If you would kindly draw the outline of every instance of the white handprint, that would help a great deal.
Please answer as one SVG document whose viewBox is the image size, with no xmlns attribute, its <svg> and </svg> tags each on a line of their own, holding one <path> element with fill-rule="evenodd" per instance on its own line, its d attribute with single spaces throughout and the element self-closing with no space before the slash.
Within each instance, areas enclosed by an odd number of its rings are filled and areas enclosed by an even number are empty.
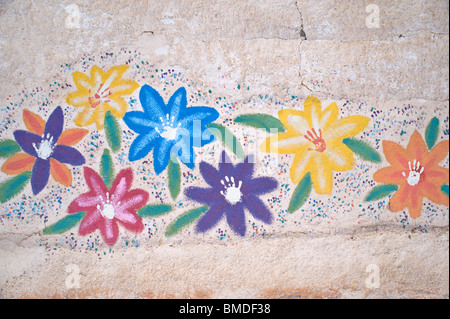
<svg viewBox="0 0 450 319">
<path fill-rule="evenodd" d="M 410 163 L 412 162 L 408 161 L 409 170 L 409 174 L 407 177 L 407 181 L 409 185 L 414 186 L 420 181 L 420 177 L 424 170 L 424 169 L 423 165 L 421 168 L 420 163 L 420 162 L 414 159 L 412 168 Z M 402 172 L 402 174 L 405 178 L 406 176 L 405 172 Z"/>
</svg>

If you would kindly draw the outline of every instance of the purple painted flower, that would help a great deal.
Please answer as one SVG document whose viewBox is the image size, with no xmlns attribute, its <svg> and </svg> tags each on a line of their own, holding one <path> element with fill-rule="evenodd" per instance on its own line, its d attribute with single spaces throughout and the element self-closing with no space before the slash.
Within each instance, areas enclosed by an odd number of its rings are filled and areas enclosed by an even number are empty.
<svg viewBox="0 0 450 319">
<path fill-rule="evenodd" d="M 196 230 L 200 232 L 204 232 L 210 229 L 219 222 L 221 218 L 225 215 L 228 223 L 232 230 L 242 236 L 244 236 L 246 231 L 246 223 L 244 210 L 246 209 L 257 219 L 265 223 L 272 223 L 272 215 L 268 208 L 258 196 L 272 191 L 277 187 L 278 183 L 274 178 L 268 177 L 252 177 L 254 166 L 253 161 L 247 157 L 244 162 L 233 165 L 225 152 L 222 152 L 218 170 L 211 165 L 205 162 L 201 162 L 199 166 L 201 174 L 206 182 L 211 186 L 210 188 L 190 187 L 185 190 L 185 195 L 195 201 L 208 205 L 209 209 L 199 220 L 196 226 Z"/>
<path fill-rule="evenodd" d="M 85 159 L 79 151 L 72 147 L 65 145 L 57 144 L 63 130 L 64 118 L 62 109 L 58 106 L 50 115 L 47 122 L 42 136 L 35 133 L 23 130 L 17 130 L 13 133 L 16 141 L 23 151 L 36 158 L 35 162 L 32 169 L 31 184 L 32 190 L 34 195 L 38 194 L 46 186 L 49 179 L 51 162 L 51 158 L 63 164 L 68 164 L 77 166 L 85 164 Z"/>
</svg>

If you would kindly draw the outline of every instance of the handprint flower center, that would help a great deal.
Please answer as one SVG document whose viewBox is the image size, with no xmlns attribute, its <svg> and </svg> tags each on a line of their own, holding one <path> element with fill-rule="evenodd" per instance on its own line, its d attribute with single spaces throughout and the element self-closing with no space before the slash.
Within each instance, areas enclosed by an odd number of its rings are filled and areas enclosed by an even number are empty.
<svg viewBox="0 0 450 319">
<path fill-rule="evenodd" d="M 420 162 L 419 162 L 414 159 L 413 164 L 413 166 L 411 166 L 411 161 L 408 161 L 409 171 L 409 173 L 407 177 L 405 172 L 402 172 L 402 175 L 407 178 L 407 183 L 412 186 L 414 186 L 418 184 L 420 180 L 420 177 L 424 170 L 424 166 L 420 166 Z"/>
<path fill-rule="evenodd" d="M 220 180 L 221 184 L 225 187 L 225 191 L 220 191 L 220 194 L 224 196 L 226 201 L 231 204 L 233 205 L 241 201 L 242 194 L 241 189 L 242 185 L 242 181 L 239 181 L 238 185 L 237 187 L 233 175 L 230 180 L 229 176 L 225 176 L 225 182 L 224 180 Z"/>
<path fill-rule="evenodd" d="M 162 125 L 162 132 L 157 126 L 155 129 L 160 135 L 162 137 L 167 140 L 175 140 L 178 136 L 177 132 L 178 128 L 182 125 L 179 122 L 176 126 L 174 122 L 174 117 L 170 117 L 169 114 L 166 114 L 166 120 L 164 120 L 161 116 L 160 118 Z"/>
<path fill-rule="evenodd" d="M 318 135 L 314 127 L 310 130 L 307 131 L 307 134 L 304 135 L 304 138 L 314 144 L 314 148 L 309 148 L 307 149 L 311 151 L 313 150 L 318 152 L 322 152 L 325 151 L 326 147 L 326 143 L 324 139 L 322 137 L 322 131 L 323 130 L 319 129 L 319 133 Z"/>
<path fill-rule="evenodd" d="M 96 206 L 97 208 L 100 212 L 103 217 L 109 219 L 113 219 L 115 216 L 115 209 L 112 203 L 112 199 L 114 198 L 114 195 L 109 196 L 109 192 L 107 192 L 106 195 L 106 202 L 101 195 L 99 196 L 101 203 Z M 120 205 L 120 202 L 117 204 Z"/>
<path fill-rule="evenodd" d="M 110 90 L 110 87 L 103 88 L 104 84 L 105 83 L 101 83 L 99 88 L 95 94 L 94 95 L 90 95 L 88 99 L 90 104 L 91 108 L 95 108 L 96 107 L 102 103 L 106 103 L 110 102 L 109 96 L 112 94 Z M 89 94 L 93 94 L 90 88 L 89 90 Z"/>
<path fill-rule="evenodd" d="M 48 132 L 43 138 L 37 147 L 36 143 L 32 143 L 32 145 L 35 150 L 38 157 L 44 160 L 47 160 L 52 154 L 54 150 L 55 146 L 54 142 L 53 141 L 53 136 L 51 136 Z"/>
</svg>

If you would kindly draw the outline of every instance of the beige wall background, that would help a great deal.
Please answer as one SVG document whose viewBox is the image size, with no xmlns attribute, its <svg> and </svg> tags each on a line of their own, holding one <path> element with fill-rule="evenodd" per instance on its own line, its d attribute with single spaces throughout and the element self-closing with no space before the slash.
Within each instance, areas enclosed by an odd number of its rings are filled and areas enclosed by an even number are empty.
<svg viewBox="0 0 450 319">
<path fill-rule="evenodd" d="M 342 116 L 374 114 L 365 136 L 376 148 L 384 138 L 405 146 L 415 129 L 422 134 L 431 118 L 438 117 L 441 125 L 439 139 L 448 139 L 449 81 L 449 1 L 353 1 L 288 1 L 180 1 L 66 1 L 0 0 L 0 115 L 3 121 L 0 138 L 11 138 L 13 129 L 23 129 L 22 111 L 25 107 L 46 118 L 48 109 L 60 105 L 69 110 L 64 97 L 73 90 L 72 71 L 87 72 L 95 64 L 105 70 L 114 65 L 130 64 L 125 78 L 156 87 L 166 100 L 180 86 L 185 86 L 189 94 L 200 96 L 195 105 L 217 107 L 226 122 L 239 114 L 259 112 L 275 115 L 282 108 L 302 109 L 304 100 L 309 96 L 319 97 L 324 107 L 336 101 Z M 146 219 L 144 232 L 136 236 L 122 230 L 117 244 L 111 248 L 99 240 L 98 232 L 88 237 L 79 236 L 75 229 L 65 234 L 44 236 L 41 230 L 65 215 L 68 204 L 81 191 L 74 186 L 65 188 L 51 180 L 46 190 L 34 197 L 28 187 L 21 196 L 1 205 L 0 218 L 0 297 L 5 298 L 307 298 L 449 298 L 449 207 L 425 201 L 421 217 L 413 220 L 405 212 L 391 213 L 382 204 L 362 202 L 374 172 L 386 165 L 386 159 L 380 165 L 358 161 L 353 170 L 335 176 L 336 187 L 330 195 L 311 194 L 310 203 L 292 215 L 285 211 L 294 187 L 288 174 L 292 156 L 265 153 L 257 164 L 257 173 L 276 176 L 281 186 L 274 192 L 280 199 L 271 206 L 275 221 L 269 226 L 249 218 L 246 237 L 235 236 L 222 222 L 217 230 L 197 235 L 191 226 L 169 239 L 163 235 L 167 224 L 193 205 L 181 194 L 173 211 L 162 218 Z M 114 156 L 115 165 L 132 166 L 139 176 L 148 176 L 148 180 L 136 179 L 133 186 L 152 190 L 157 199 L 171 202 L 167 187 L 163 185 L 166 177 L 142 172 L 139 164 L 131 164 L 120 153 Z M 255 152 L 263 137 L 257 130 L 231 124 L 230 129 L 243 141 L 246 151 Z M 91 146 L 91 135 L 80 144 L 89 166 L 97 168 L 103 148 Z M 199 176 L 198 165 L 193 171 L 183 168 L 186 185 L 204 184 L 187 177 Z M 75 181 L 83 180 L 81 169 L 73 170 Z M 370 285 L 374 275 L 379 277 L 379 286 Z M 75 127 L 68 114 L 64 125 Z M 131 96 L 137 106 L 138 89 Z M 161 74 L 169 69 L 180 76 Z M 441 166 L 449 168 L 448 155 Z M 8 177 L 0 172 L 0 182 Z M 74 274 L 78 284 L 73 286 Z"/>
</svg>

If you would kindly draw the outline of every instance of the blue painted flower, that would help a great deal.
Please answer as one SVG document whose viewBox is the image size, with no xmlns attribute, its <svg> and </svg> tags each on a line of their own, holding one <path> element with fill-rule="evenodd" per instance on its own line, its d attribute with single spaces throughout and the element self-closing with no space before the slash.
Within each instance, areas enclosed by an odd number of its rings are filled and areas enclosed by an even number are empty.
<svg viewBox="0 0 450 319">
<path fill-rule="evenodd" d="M 269 224 L 272 222 L 272 215 L 269 209 L 259 197 L 261 195 L 273 191 L 278 186 L 278 182 L 273 177 L 253 177 L 254 162 L 247 157 L 244 162 L 233 165 L 231 161 L 223 150 L 218 170 L 211 165 L 205 162 L 201 162 L 199 166 L 202 175 L 204 179 L 211 187 L 207 188 L 197 187 L 190 187 L 185 190 L 185 195 L 191 199 L 198 202 L 209 206 L 209 210 L 200 218 L 196 226 L 197 232 L 205 232 L 213 227 L 225 216 L 228 223 L 232 230 L 243 237 L 246 231 L 246 222 L 244 210 L 247 209 L 256 219 Z"/>
<path fill-rule="evenodd" d="M 42 136 L 33 132 L 22 130 L 17 130 L 13 133 L 16 141 L 24 152 L 36 158 L 32 168 L 31 183 L 33 194 L 35 195 L 42 191 L 48 182 L 51 169 L 52 167 L 52 175 L 59 176 L 58 180 L 62 179 L 61 175 L 65 175 L 64 170 L 65 166 L 57 163 L 74 165 L 75 166 L 84 165 L 85 159 L 81 153 L 73 147 L 62 144 L 63 140 L 59 141 L 63 131 L 64 117 L 62 109 L 58 106 L 50 115 L 45 125 Z M 67 142 L 68 135 L 66 134 L 64 138 Z M 81 139 L 85 132 L 81 132 Z M 65 178 L 70 180 L 69 185 L 71 182 L 71 175 L 70 178 Z"/>
<path fill-rule="evenodd" d="M 127 112 L 123 118 L 128 127 L 139 134 L 130 146 L 129 155 L 129 161 L 135 161 L 144 158 L 153 149 L 154 168 L 156 173 L 159 174 L 167 167 L 171 154 L 175 154 L 186 166 L 192 169 L 195 165 L 195 154 L 192 147 L 201 147 L 213 141 L 214 137 L 206 126 L 217 119 L 219 114 L 214 108 L 208 107 L 187 107 L 186 89 L 181 86 L 172 96 L 166 105 L 163 99 L 157 91 L 148 85 L 145 85 L 140 89 L 139 98 L 144 112 L 138 111 Z"/>
</svg>

